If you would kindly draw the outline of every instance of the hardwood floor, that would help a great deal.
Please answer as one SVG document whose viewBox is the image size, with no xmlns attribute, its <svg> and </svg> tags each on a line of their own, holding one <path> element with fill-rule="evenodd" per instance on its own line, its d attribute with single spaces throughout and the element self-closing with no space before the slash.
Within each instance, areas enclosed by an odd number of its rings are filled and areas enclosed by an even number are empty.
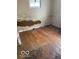
<svg viewBox="0 0 79 59">
<path fill-rule="evenodd" d="M 19 47 L 17 47 L 17 59 L 61 59 L 61 42 L 60 44 L 61 40 L 61 37 L 60 30 L 57 28 L 53 26 L 46 26 L 48 27 L 44 27 L 36 29 L 33 30 L 20 33 L 21 41 L 22 41 L 22 45 Z M 22 57 L 21 55 L 21 51 L 27 51 L 27 49 L 30 53 L 28 54 L 31 56 L 27 57 Z"/>
</svg>

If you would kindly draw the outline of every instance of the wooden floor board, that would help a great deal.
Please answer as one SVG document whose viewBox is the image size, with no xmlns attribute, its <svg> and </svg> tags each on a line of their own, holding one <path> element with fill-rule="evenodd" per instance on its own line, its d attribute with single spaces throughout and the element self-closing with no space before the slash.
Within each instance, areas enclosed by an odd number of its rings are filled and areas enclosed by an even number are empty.
<svg viewBox="0 0 79 59">
<path fill-rule="evenodd" d="M 57 59 L 56 57 L 57 55 L 58 58 L 59 59 L 60 59 L 61 51 L 61 43 L 60 45 L 61 39 L 61 35 L 59 31 L 61 31 L 57 28 L 52 26 L 46 26 L 48 27 L 44 27 L 37 29 L 29 31 L 27 31 L 20 33 L 21 41 L 22 41 L 22 45 L 16 49 L 18 50 L 17 53 L 18 54 L 17 57 L 19 59 Z M 27 58 L 29 57 L 21 57 L 20 55 L 22 50 L 26 50 L 27 48 L 31 53 L 32 54 L 31 57 Z M 59 55 L 56 54 L 58 53 Z"/>
</svg>

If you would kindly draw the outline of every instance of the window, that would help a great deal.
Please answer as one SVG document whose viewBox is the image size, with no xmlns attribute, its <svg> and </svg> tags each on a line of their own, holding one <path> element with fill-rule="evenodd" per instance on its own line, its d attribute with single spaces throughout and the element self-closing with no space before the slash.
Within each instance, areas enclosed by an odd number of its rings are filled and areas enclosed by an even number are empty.
<svg viewBox="0 0 79 59">
<path fill-rule="evenodd" d="M 35 7 L 40 8 L 40 0 L 29 0 L 29 6 L 31 7 Z"/>
</svg>

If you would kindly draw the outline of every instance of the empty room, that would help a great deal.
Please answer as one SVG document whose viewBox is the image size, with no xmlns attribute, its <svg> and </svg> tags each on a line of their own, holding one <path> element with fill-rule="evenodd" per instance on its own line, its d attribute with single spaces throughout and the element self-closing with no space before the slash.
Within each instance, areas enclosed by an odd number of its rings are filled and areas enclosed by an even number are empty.
<svg viewBox="0 0 79 59">
<path fill-rule="evenodd" d="M 61 59 L 61 0 L 17 0 L 17 59 Z"/>
</svg>

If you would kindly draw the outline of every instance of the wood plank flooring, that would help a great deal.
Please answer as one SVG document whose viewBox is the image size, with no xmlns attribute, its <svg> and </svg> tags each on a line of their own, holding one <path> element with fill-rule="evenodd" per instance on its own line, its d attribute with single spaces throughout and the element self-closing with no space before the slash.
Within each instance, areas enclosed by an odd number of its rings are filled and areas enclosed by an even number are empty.
<svg viewBox="0 0 79 59">
<path fill-rule="evenodd" d="M 60 30 L 57 28 L 53 26 L 46 26 L 48 27 L 44 27 L 36 29 L 29 31 L 27 31 L 20 33 L 21 41 L 22 41 L 22 45 L 21 46 L 17 48 L 17 59 L 61 59 L 61 43 L 60 45 L 61 37 Z M 25 50 L 23 51 L 27 50 L 31 53 L 29 53 L 30 57 L 23 57 L 19 55 L 21 55 L 21 51 Z"/>
</svg>

